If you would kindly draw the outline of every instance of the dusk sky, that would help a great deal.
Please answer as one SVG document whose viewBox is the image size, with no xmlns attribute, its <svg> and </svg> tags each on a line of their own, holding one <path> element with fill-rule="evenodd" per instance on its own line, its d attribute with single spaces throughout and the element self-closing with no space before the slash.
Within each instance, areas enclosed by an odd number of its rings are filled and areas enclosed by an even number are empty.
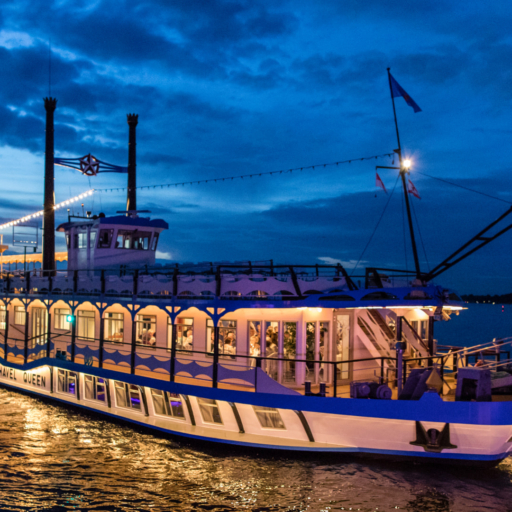
<svg viewBox="0 0 512 512">
<path fill-rule="evenodd" d="M 57 98 L 55 142 L 56 157 L 78 157 L 89 153 L 112 164 L 127 166 L 128 113 L 139 113 L 137 132 L 138 185 L 144 186 L 275 171 L 389 153 L 397 147 L 386 67 L 423 110 L 415 114 L 402 98 L 395 99 L 404 153 L 413 159 L 411 177 L 422 199 L 411 198 L 422 235 L 418 239 L 422 269 L 428 270 L 509 208 L 512 201 L 512 179 L 509 153 L 512 133 L 512 6 L 506 2 L 339 0 L 296 1 L 276 0 L 272 2 L 200 0 L 80 1 L 38 2 L 19 0 L 1 5 L 0 60 L 3 72 L 0 84 L 0 160 L 1 164 L 0 217 L 1 223 L 41 210 L 43 195 L 45 113 L 42 98 L 50 94 Z M 350 272 L 363 251 L 389 197 L 375 186 L 375 165 L 391 165 L 390 157 L 285 174 L 189 186 L 138 190 L 137 206 L 168 222 L 170 227 L 159 245 L 160 261 L 272 260 L 277 263 L 343 263 Z M 464 293 L 510 293 L 512 231 L 439 277 L 438 282 Z M 370 266 L 413 268 L 409 237 L 404 242 L 403 197 L 398 184 L 384 217 L 355 274 Z M 126 174 L 102 174 L 90 179 L 73 170 L 56 167 L 56 202 L 89 190 L 126 186 Z M 84 209 L 111 214 L 126 207 L 126 191 L 94 193 Z M 422 172 L 502 199 L 492 199 L 426 177 Z M 393 170 L 378 170 L 390 193 L 398 176 Z M 58 250 L 64 250 L 64 236 L 57 234 Z M 66 220 L 64 209 L 58 213 L 56 223 Z M 2 231 L 8 244 L 12 230 Z"/>
</svg>

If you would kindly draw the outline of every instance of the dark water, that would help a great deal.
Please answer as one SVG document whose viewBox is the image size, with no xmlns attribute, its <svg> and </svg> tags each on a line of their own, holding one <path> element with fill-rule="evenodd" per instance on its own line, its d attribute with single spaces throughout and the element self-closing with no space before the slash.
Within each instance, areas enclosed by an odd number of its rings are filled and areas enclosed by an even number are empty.
<svg viewBox="0 0 512 512">
<path fill-rule="evenodd" d="M 436 466 L 419 463 L 387 462 L 349 457 L 297 458 L 238 452 L 236 448 L 222 447 L 215 450 L 183 444 L 84 414 L 0 388 L 0 510 L 32 510 L 157 511 L 333 511 L 338 510 L 381 511 L 402 510 L 414 512 L 444 511 L 512 511 L 512 459 L 490 469 L 471 469 L 462 467 Z M 475 327 L 486 314 L 482 308 L 472 308 L 471 312 L 455 320 L 474 338 L 482 335 L 482 341 L 507 334 L 499 331 L 501 308 L 489 311 L 496 334 Z M 450 326 L 448 322 L 437 329 L 437 337 Z"/>
</svg>

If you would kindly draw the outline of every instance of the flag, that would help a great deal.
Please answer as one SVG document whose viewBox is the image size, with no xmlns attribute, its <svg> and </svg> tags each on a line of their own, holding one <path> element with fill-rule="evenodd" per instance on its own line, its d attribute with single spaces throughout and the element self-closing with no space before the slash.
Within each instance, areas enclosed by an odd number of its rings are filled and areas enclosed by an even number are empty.
<svg viewBox="0 0 512 512">
<path fill-rule="evenodd" d="M 383 182 L 377 172 L 376 175 L 376 186 L 382 188 L 387 195 L 387 191 Z"/>
<path fill-rule="evenodd" d="M 421 198 L 418 191 L 414 185 L 411 180 L 408 180 L 408 193 L 409 193 L 415 196 L 416 198 L 421 199 Z"/>
<path fill-rule="evenodd" d="M 402 96 L 408 105 L 414 109 L 414 113 L 421 112 L 421 108 L 417 104 L 398 83 L 390 73 L 389 73 L 391 89 L 392 96 L 393 98 L 397 97 Z"/>
</svg>

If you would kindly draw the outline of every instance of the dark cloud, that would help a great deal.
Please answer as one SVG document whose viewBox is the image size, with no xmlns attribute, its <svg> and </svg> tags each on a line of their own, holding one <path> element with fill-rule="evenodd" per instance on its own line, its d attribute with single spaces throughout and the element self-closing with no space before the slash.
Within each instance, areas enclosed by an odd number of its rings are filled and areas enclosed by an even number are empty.
<svg viewBox="0 0 512 512">
<path fill-rule="evenodd" d="M 307 2 L 243 0 L 179 0 L 30 2 L 21 0 L 0 5 L 0 64 L 5 73 L 0 88 L 0 138 L 6 166 L 18 167 L 28 176 L 16 202 L 11 196 L 0 208 L 2 215 L 33 210 L 40 203 L 45 111 L 41 99 L 49 94 L 48 39 L 52 40 L 51 89 L 58 100 L 55 131 L 57 155 L 81 156 L 90 152 L 102 160 L 124 166 L 127 161 L 127 112 L 139 113 L 137 145 L 139 185 L 170 183 L 270 171 L 387 152 L 397 147 L 385 68 L 391 66 L 394 76 L 421 106 L 424 112 L 415 115 L 400 97 L 396 101 L 403 148 L 414 157 L 414 168 L 510 201 L 508 146 L 512 47 L 509 37 L 512 9 L 505 3 L 493 7 L 449 1 L 412 3 L 404 0 L 334 1 Z M 266 259 L 281 261 L 317 262 L 319 257 L 351 262 L 359 258 L 380 216 L 387 197 L 374 191 L 374 161 L 359 165 L 277 178 L 265 178 L 177 188 L 141 190 L 138 203 L 172 223 L 171 236 L 162 241 L 162 250 L 181 260 Z M 417 174 L 413 178 L 423 197 L 414 204 L 428 258 L 421 256 L 423 266 L 439 261 L 507 207 Z M 363 259 L 365 264 L 402 266 L 413 261 L 404 237 L 401 198 L 398 189 Z M 485 287 L 503 288 L 502 255 L 510 251 L 510 238 L 503 238 L 442 278 L 469 291 L 484 291 Z M 62 200 L 90 188 L 125 187 L 126 175 L 109 174 L 87 179 L 75 171 L 57 169 L 56 193 Z M 93 195 L 87 208 L 112 212 L 125 207 L 125 192 Z M 393 170 L 380 172 L 389 189 L 394 184 Z M 477 272 L 485 266 L 492 268 L 484 279 Z M 15 188 L 4 176 L 6 190 Z"/>
</svg>

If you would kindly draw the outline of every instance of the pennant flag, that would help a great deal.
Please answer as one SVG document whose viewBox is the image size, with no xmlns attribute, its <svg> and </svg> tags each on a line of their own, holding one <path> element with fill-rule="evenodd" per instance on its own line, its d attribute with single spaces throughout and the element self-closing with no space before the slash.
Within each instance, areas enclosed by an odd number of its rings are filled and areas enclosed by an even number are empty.
<svg viewBox="0 0 512 512">
<path fill-rule="evenodd" d="M 377 172 L 376 175 L 376 186 L 382 188 L 387 195 L 387 191 L 383 182 Z"/>
<path fill-rule="evenodd" d="M 415 113 L 423 111 L 421 109 L 413 99 L 408 94 L 398 83 L 390 73 L 389 73 L 392 95 L 392 97 L 397 97 L 402 96 L 408 105 L 413 108 Z"/>
<path fill-rule="evenodd" d="M 421 198 L 418 191 L 414 185 L 411 180 L 408 180 L 408 193 L 409 193 L 415 196 L 416 198 L 421 199 Z"/>
</svg>

